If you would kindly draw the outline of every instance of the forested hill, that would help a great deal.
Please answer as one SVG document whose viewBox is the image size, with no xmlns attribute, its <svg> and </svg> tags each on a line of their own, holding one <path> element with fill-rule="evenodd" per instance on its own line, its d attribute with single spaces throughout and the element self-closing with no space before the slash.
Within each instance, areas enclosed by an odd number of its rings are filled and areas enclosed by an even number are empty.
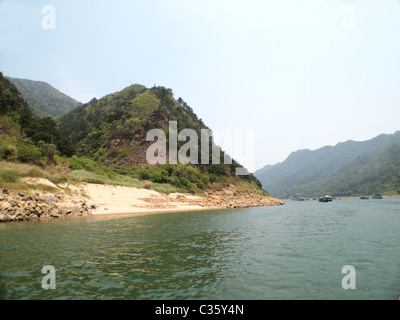
<svg viewBox="0 0 400 320">
<path fill-rule="evenodd" d="M 377 154 L 365 154 L 360 156 L 341 169 L 342 170 L 333 176 L 321 182 L 317 187 L 327 193 L 331 192 L 337 195 L 346 196 L 359 196 L 380 194 L 389 195 L 400 195 L 400 141 L 386 146 Z"/>
<path fill-rule="evenodd" d="M 54 117 L 63 115 L 71 111 L 82 104 L 56 89 L 46 82 L 41 81 L 37 81 L 7 77 L 17 88 L 24 100 L 30 105 L 36 115 L 43 117 L 48 116 Z"/>
<path fill-rule="evenodd" d="M 73 148 L 70 137 L 59 129 L 58 125 L 54 119 L 50 117 L 46 117 L 42 118 L 34 114 L 31 108 L 21 95 L 15 85 L 11 82 L 0 72 L 0 160 L 16 161 L 33 163 L 42 165 L 47 162 L 54 163 L 54 157 L 57 153 L 63 156 L 73 156 Z"/>
<path fill-rule="evenodd" d="M 400 195 L 400 143 L 400 131 L 393 134 L 382 134 L 370 140 L 361 142 L 349 141 L 332 146 L 328 146 L 317 150 L 302 150 L 292 153 L 284 162 L 271 166 L 267 166 L 255 172 L 255 176 L 260 180 L 264 188 L 268 190 L 272 196 L 286 198 L 291 196 L 310 197 L 315 197 L 327 194 L 332 194 L 338 196 L 352 196 L 381 194 Z"/>
<path fill-rule="evenodd" d="M 178 133 L 183 129 L 193 129 L 198 134 L 197 149 L 201 149 L 201 129 L 207 129 L 202 120 L 197 117 L 193 110 L 182 98 L 174 99 L 172 90 L 164 87 L 147 88 L 141 85 L 132 85 L 120 91 L 82 105 L 61 117 L 41 117 L 36 115 L 15 86 L 0 71 L 0 180 L 5 188 L 30 188 L 19 179 L 33 173 L 40 177 L 53 177 L 52 183 L 69 182 L 83 182 L 121 185 L 150 188 L 163 192 L 182 192 L 200 193 L 227 192 L 233 196 L 268 195 L 261 188 L 261 183 L 252 175 L 236 176 L 236 168 L 243 168 L 234 160 L 230 163 L 224 163 L 224 151 L 220 152 L 220 164 L 211 164 L 213 140 L 209 139 L 209 152 L 210 160 L 206 165 L 201 161 L 185 164 L 164 163 L 149 165 L 145 151 L 155 142 L 145 139 L 150 129 L 161 129 L 166 133 L 167 144 L 170 138 L 169 125 L 172 120 L 177 124 Z M 189 141 L 178 141 L 178 150 Z M 29 170 L 22 170 L 19 164 L 29 165 Z M 201 157 L 200 150 L 197 156 Z"/>
<path fill-rule="evenodd" d="M 94 99 L 60 118 L 61 128 L 69 133 L 76 148 L 76 155 L 83 157 L 89 157 L 99 163 L 113 168 L 119 172 L 136 176 L 138 171 L 142 170 L 142 178 L 147 179 L 160 183 L 168 183 L 191 190 L 198 188 L 203 189 L 212 183 L 217 182 L 235 183 L 243 180 L 253 185 L 257 189 L 261 187 L 261 183 L 251 174 L 246 176 L 235 176 L 235 169 L 242 166 L 233 160 L 232 164 L 224 164 L 224 153 L 221 152 L 221 164 L 211 164 L 211 158 L 208 164 L 201 164 L 200 157 L 200 150 L 198 154 L 199 160 L 195 165 L 158 166 L 150 173 L 144 173 L 148 165 L 146 157 L 146 151 L 152 142 L 146 141 L 146 133 L 152 129 L 161 129 L 166 133 L 167 141 L 169 141 L 169 134 L 168 129 L 170 121 L 177 121 L 178 132 L 187 128 L 194 129 L 198 135 L 198 151 L 200 147 L 201 129 L 207 129 L 207 127 L 188 104 L 181 98 L 175 99 L 172 89 L 159 86 L 150 88 L 137 84 L 133 84 L 120 91 L 106 96 L 100 99 Z M 179 148 L 187 141 L 177 143 Z M 209 145 L 211 147 L 212 139 Z"/>
</svg>

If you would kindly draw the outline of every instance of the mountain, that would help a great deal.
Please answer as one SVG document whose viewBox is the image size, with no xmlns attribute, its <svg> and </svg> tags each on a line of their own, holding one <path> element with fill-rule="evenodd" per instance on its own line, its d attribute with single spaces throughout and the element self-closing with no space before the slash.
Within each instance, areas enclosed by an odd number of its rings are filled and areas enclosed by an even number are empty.
<svg viewBox="0 0 400 320">
<path fill-rule="evenodd" d="M 400 142 L 396 142 L 386 147 L 384 147 L 382 151 L 375 155 L 365 154 L 357 158 L 344 167 L 335 175 L 319 183 L 316 188 L 326 193 L 331 193 L 343 196 L 350 196 L 354 195 L 359 196 L 381 194 L 396 195 L 400 194 Z"/>
<path fill-rule="evenodd" d="M 207 154 L 196 155 L 196 149 L 208 150 L 208 159 L 215 159 L 213 136 L 200 135 L 208 129 L 203 122 L 181 98 L 175 100 L 171 89 L 160 87 L 147 88 L 140 85 L 133 85 L 99 100 L 95 99 L 63 116 L 57 118 L 37 116 L 21 95 L 15 85 L 0 72 L 0 182 L 5 204 L 0 211 L 0 221 L 7 221 L 31 219 L 32 211 L 25 201 L 36 200 L 39 189 L 60 204 L 59 208 L 51 207 L 51 218 L 71 214 L 70 203 L 76 203 L 77 214 L 83 213 L 90 207 L 82 197 L 88 197 L 87 192 L 75 192 L 68 187 L 72 185 L 94 184 L 95 192 L 90 198 L 96 202 L 90 204 L 91 209 L 109 210 L 109 205 L 114 206 L 114 201 L 104 204 L 104 195 L 99 194 L 98 184 L 103 184 L 106 192 L 114 194 L 110 186 L 124 186 L 132 198 L 139 197 L 140 203 L 126 204 L 124 212 L 131 212 L 132 206 L 157 210 L 171 209 L 183 205 L 189 210 L 195 206 L 206 208 L 237 208 L 255 206 L 283 205 L 283 201 L 271 198 L 261 187 L 261 183 L 251 174 L 243 176 L 236 175 L 236 170 L 243 167 L 234 160 L 226 164 L 224 152 L 218 151 L 221 163 L 210 164 L 196 163 L 207 158 Z M 175 163 L 173 148 L 168 148 L 168 163 L 164 157 L 160 163 L 147 163 L 147 155 L 151 149 L 158 159 L 163 155 L 161 142 L 172 144 L 176 142 L 177 157 L 179 162 Z M 136 193 L 137 188 L 151 189 L 160 193 L 156 198 L 153 193 L 145 199 L 142 192 Z M 165 195 L 180 192 L 196 193 L 198 197 L 189 198 L 180 194 L 173 198 Z M 34 218 L 44 217 L 40 206 Z M 22 203 L 7 200 L 10 194 Z M 26 209 L 16 214 L 14 209 L 22 206 Z M 185 163 L 182 159 L 189 159 L 191 163 Z M 154 134 L 151 139 L 146 139 L 150 134 Z M 72 198 L 65 199 L 66 194 Z"/>
<path fill-rule="evenodd" d="M 54 157 L 57 151 L 60 155 L 71 156 L 73 152 L 73 147 L 69 136 L 60 130 L 55 120 L 49 116 L 43 118 L 36 116 L 31 108 L 21 95 L 16 86 L 0 72 L 0 160 L 27 162 L 42 165 L 46 163 L 54 163 Z"/>
<path fill-rule="evenodd" d="M 31 172 L 40 177 L 52 177 L 52 183 L 66 182 L 77 183 L 82 182 L 121 185 L 148 188 L 163 192 L 188 192 L 209 195 L 214 194 L 224 194 L 235 197 L 240 196 L 251 199 L 251 195 L 255 196 L 254 203 L 260 205 L 259 196 L 264 199 L 267 193 L 261 189 L 261 184 L 252 174 L 241 176 L 236 174 L 236 170 L 243 167 L 233 159 L 230 163 L 225 163 L 225 157 L 231 158 L 220 150 L 218 154 L 220 163 L 212 163 L 215 157 L 212 133 L 205 141 L 201 135 L 207 127 L 182 98 L 174 99 L 172 89 L 161 87 L 150 88 L 136 84 L 97 100 L 96 98 L 58 118 L 36 116 L 14 84 L 0 72 L 0 180 L 9 183 L 8 187 L 26 187 L 20 179 Z M 162 155 L 162 139 L 168 156 L 160 163 L 150 164 L 147 160 L 148 150 L 153 150 L 153 158 Z M 175 141 L 178 161 L 174 163 L 174 157 L 167 145 Z M 30 165 L 31 171 L 10 168 L 18 168 L 19 163 Z M 149 132 L 157 132 L 156 139 L 146 139 Z M 183 163 L 182 159 L 189 159 L 190 163 Z M 206 164 L 201 162 L 209 156 Z M 175 130 L 169 130 L 176 125 Z"/>
<path fill-rule="evenodd" d="M 50 117 L 40 117 L 34 114 L 32 109 L 22 96 L 15 85 L 6 77 L 0 71 L 0 159 L 13 160 L 19 160 L 23 162 L 34 162 L 43 156 L 49 156 L 51 161 L 57 150 L 61 155 L 71 156 L 73 152 L 73 147 L 70 137 L 60 130 L 58 125 L 54 119 Z"/>
<path fill-rule="evenodd" d="M 7 135 L 13 134 L 18 135 L 28 126 L 33 116 L 33 112 L 28 104 L 21 96 L 16 86 L 11 83 L 0 71 L 0 114 L 1 118 L 0 127 L 0 133 Z"/>
<path fill-rule="evenodd" d="M 60 121 L 61 127 L 71 135 L 73 143 L 77 146 L 77 155 L 87 156 L 95 154 L 102 154 L 99 158 L 100 162 L 134 165 L 148 164 L 142 151 L 147 150 L 146 134 L 150 129 L 159 128 L 168 131 L 169 121 L 178 121 L 178 129 L 185 128 L 190 128 L 198 130 L 205 127 L 187 104 L 181 105 L 172 97 L 172 90 L 161 87 L 156 87 L 149 89 L 136 83 L 118 92 L 108 95 L 98 100 L 94 99 L 62 117 Z"/>
<path fill-rule="evenodd" d="M 261 190 L 261 184 L 252 174 L 243 176 L 236 176 L 234 171 L 242 166 L 234 160 L 229 164 L 224 164 L 224 152 L 220 153 L 221 164 L 211 164 L 211 160 L 213 140 L 209 139 L 209 164 L 202 164 L 200 150 L 197 155 L 198 164 L 183 165 L 179 163 L 174 166 L 169 164 L 149 165 L 146 155 L 147 150 L 155 142 L 146 140 L 147 133 L 152 129 L 161 129 L 166 134 L 166 146 L 172 139 L 169 130 L 170 121 L 176 121 L 178 133 L 185 129 L 193 129 L 198 138 L 196 148 L 201 149 L 201 129 L 208 129 L 202 120 L 198 118 L 191 107 L 181 98 L 175 100 L 172 89 L 161 87 L 148 88 L 139 84 L 134 84 L 120 91 L 106 96 L 100 99 L 94 99 L 63 116 L 59 121 L 61 128 L 71 136 L 78 157 L 92 159 L 88 162 L 80 162 L 73 168 L 91 170 L 94 161 L 115 171 L 142 180 L 148 180 L 158 183 L 168 183 L 191 191 L 202 190 L 214 183 L 231 184 L 249 183 L 256 189 Z M 177 141 L 177 150 L 190 141 Z M 168 161 L 172 155 L 168 153 Z"/>
<path fill-rule="evenodd" d="M 273 166 L 269 165 L 253 173 L 272 196 L 284 198 L 291 196 L 304 196 L 315 197 L 319 195 L 329 193 L 339 196 L 345 196 L 380 193 L 400 194 L 399 180 L 396 175 L 399 170 L 399 160 L 396 156 L 400 140 L 400 131 L 393 134 L 382 134 L 370 140 L 361 142 L 351 141 L 340 143 L 335 146 L 327 146 L 317 150 L 301 150 L 294 152 L 283 162 Z"/>
<path fill-rule="evenodd" d="M 66 95 L 45 82 L 7 77 L 7 79 L 13 83 L 21 94 L 24 99 L 31 107 L 36 115 L 43 117 L 48 116 L 54 117 L 63 115 L 71 111 L 81 105 L 81 103 Z"/>
</svg>

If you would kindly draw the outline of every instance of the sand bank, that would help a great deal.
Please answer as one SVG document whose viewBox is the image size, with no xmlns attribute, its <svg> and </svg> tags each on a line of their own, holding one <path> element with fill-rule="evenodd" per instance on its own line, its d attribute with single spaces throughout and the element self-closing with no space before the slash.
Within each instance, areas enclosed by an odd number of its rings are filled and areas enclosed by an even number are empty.
<svg viewBox="0 0 400 320">
<path fill-rule="evenodd" d="M 15 195 L 2 191 L 0 195 L 0 221 L 30 220 L 40 218 L 57 218 L 68 216 L 124 214 L 130 214 L 134 215 L 143 214 L 189 211 L 236 208 L 260 206 L 282 205 L 285 201 L 255 194 L 233 195 L 232 190 L 222 191 L 207 191 L 202 196 L 182 193 L 172 193 L 168 195 L 153 190 L 122 186 L 83 183 L 79 185 L 62 185 L 58 187 L 47 180 L 38 178 L 25 178 L 25 182 L 31 185 L 45 185 L 53 191 L 37 193 L 33 191 L 29 194 Z"/>
<path fill-rule="evenodd" d="M 261 206 L 281 205 L 285 203 L 281 200 L 257 195 L 236 196 L 224 194 L 205 194 L 202 196 L 180 193 L 163 194 L 153 190 L 141 189 L 130 187 L 93 184 L 82 184 L 82 185 L 69 187 L 76 196 L 82 195 L 86 198 L 88 203 L 92 208 L 92 214 L 97 215 L 101 214 L 124 213 L 148 213 L 165 212 L 188 211 L 211 209 L 220 209 Z"/>
</svg>

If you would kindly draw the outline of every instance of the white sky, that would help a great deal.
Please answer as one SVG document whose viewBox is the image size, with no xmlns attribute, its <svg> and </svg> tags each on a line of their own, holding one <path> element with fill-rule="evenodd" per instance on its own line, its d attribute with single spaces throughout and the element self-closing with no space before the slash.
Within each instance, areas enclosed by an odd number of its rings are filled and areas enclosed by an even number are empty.
<svg viewBox="0 0 400 320">
<path fill-rule="evenodd" d="M 82 102 L 120 90 L 134 82 L 148 86 L 159 85 L 174 89 L 175 98 L 182 97 L 211 129 L 252 129 L 255 133 L 255 169 L 282 161 L 293 151 L 306 148 L 314 149 L 348 140 L 366 140 L 382 133 L 392 133 L 400 128 L 400 0 L 394 0 L 171 0 L 114 1 L 0 0 L 0 70 L 8 76 L 46 81 L 61 91 Z M 51 4 L 56 10 L 56 29 L 42 29 L 42 7 Z"/>
</svg>

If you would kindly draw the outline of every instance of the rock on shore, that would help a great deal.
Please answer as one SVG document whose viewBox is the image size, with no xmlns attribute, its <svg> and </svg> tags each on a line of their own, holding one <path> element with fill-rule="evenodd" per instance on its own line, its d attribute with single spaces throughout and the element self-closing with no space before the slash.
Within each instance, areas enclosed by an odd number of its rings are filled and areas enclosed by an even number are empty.
<svg viewBox="0 0 400 320">
<path fill-rule="evenodd" d="M 37 193 L 30 195 L 26 195 L 22 193 L 14 194 L 9 193 L 7 189 L 3 189 L 0 193 L 0 222 L 32 220 L 58 218 L 70 216 L 80 216 L 90 214 L 91 210 L 87 205 L 85 201 L 63 201 L 65 197 L 63 194 Z"/>
<path fill-rule="evenodd" d="M 151 190 L 130 187 L 90 184 L 83 184 L 75 186 L 71 185 L 54 193 L 46 192 L 26 194 L 9 192 L 5 188 L 0 193 L 0 222 L 58 218 L 75 216 L 105 214 L 139 213 L 194 210 L 220 209 L 284 205 L 284 200 L 272 198 L 249 190 L 240 193 L 233 185 L 220 190 L 207 190 L 201 195 L 195 195 L 179 193 L 173 193 L 168 195 Z"/>
<path fill-rule="evenodd" d="M 200 196 L 180 194 L 171 194 L 168 196 L 164 195 L 163 197 L 149 197 L 139 199 L 146 202 L 148 207 L 155 209 L 162 209 L 175 208 L 179 207 L 184 208 L 184 206 L 193 206 L 206 209 L 219 209 L 242 208 L 248 207 L 271 206 L 275 206 L 284 205 L 285 202 L 282 200 L 258 194 L 237 195 L 229 194 L 226 190 L 219 192 L 206 192 L 204 196 Z"/>
<path fill-rule="evenodd" d="M 229 208 L 243 208 L 247 207 L 270 206 L 283 205 L 285 201 L 270 197 L 258 195 L 254 195 L 238 196 L 231 196 L 227 195 L 221 196 L 217 196 L 209 195 L 206 199 L 192 200 L 192 203 L 195 204 L 200 205 L 206 208 L 208 207 Z"/>
</svg>

